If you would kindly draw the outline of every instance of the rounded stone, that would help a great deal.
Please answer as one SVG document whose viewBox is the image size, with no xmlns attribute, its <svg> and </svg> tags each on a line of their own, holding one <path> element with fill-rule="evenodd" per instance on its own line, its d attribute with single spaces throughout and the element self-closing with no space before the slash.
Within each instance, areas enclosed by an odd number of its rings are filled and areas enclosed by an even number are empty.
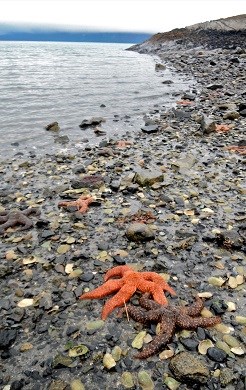
<svg viewBox="0 0 246 390">
<path fill-rule="evenodd" d="M 181 342 L 185 347 L 187 349 L 191 351 L 195 351 L 196 350 L 199 343 L 196 340 L 188 338 L 185 338 L 180 340 Z"/>
<path fill-rule="evenodd" d="M 172 372 L 176 378 L 181 381 L 187 382 L 206 383 L 210 375 L 207 367 L 203 361 L 191 353 L 187 352 L 181 352 L 172 358 L 169 367 Z"/>
<path fill-rule="evenodd" d="M 129 225 L 126 231 L 126 235 L 129 240 L 134 242 L 145 241 L 153 240 L 155 237 L 155 235 L 152 229 L 148 226 L 142 223 L 134 223 L 130 225 Z"/>
<path fill-rule="evenodd" d="M 210 347 L 212 348 L 208 348 L 207 352 L 207 356 L 212 360 L 216 362 L 220 362 L 220 363 L 225 361 L 227 357 L 227 356 L 226 352 L 225 352 L 221 349 L 214 347 Z"/>
</svg>

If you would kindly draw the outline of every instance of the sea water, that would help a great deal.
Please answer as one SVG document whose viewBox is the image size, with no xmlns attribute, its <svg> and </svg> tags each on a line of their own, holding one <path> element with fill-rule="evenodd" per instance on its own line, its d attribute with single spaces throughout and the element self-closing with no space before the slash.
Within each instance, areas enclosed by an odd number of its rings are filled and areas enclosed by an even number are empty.
<svg viewBox="0 0 246 390">
<path fill-rule="evenodd" d="M 155 69 L 156 59 L 150 56 L 126 50 L 132 44 L 79 43 L 35 42 L 0 42 L 0 158 L 19 152 L 49 153 L 66 147 L 81 147 L 88 143 L 98 143 L 99 139 L 91 128 L 84 130 L 80 129 L 79 125 L 84 118 L 102 117 L 106 120 L 101 127 L 107 138 L 114 137 L 120 139 L 128 131 L 139 131 L 143 122 L 143 115 L 157 107 L 169 107 L 175 100 L 175 96 L 179 92 L 187 89 L 190 82 L 170 69 L 158 73 Z M 60 128 L 59 134 L 53 134 L 45 130 L 45 126 L 54 121 L 58 121 Z M 170 85 L 162 82 L 166 80 L 171 80 Z"/>
</svg>

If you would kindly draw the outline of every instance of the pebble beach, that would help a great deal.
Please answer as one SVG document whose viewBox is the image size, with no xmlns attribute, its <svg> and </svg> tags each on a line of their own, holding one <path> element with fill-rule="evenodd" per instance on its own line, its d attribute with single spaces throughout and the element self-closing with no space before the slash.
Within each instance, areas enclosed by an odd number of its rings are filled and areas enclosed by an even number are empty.
<svg viewBox="0 0 246 390">
<path fill-rule="evenodd" d="M 122 136 L 109 138 L 102 134 L 98 145 L 87 145 L 75 153 L 68 151 L 42 156 L 17 154 L 11 159 L 1 159 L 0 212 L 34 208 L 39 211 L 28 216 L 34 224 L 29 229 L 20 231 L 20 225 L 1 230 L 0 252 L 1 256 L 0 327 L 0 388 L 4 390 L 63 390 L 130 389 L 157 390 L 214 389 L 243 390 L 246 386 L 246 297 L 245 284 L 246 268 L 245 245 L 245 163 L 246 143 L 244 138 L 246 121 L 245 73 L 246 51 L 240 46 L 230 48 L 148 49 L 149 54 L 158 56 L 157 71 L 161 73 L 162 65 L 195 79 L 195 86 L 179 96 L 172 108 L 158 106 L 142 118 L 144 125 Z M 161 275 L 176 292 L 175 298 L 165 293 L 169 302 L 178 305 L 190 305 L 198 294 L 204 300 L 203 317 L 220 316 L 222 321 L 213 327 L 178 331 L 161 352 L 146 359 L 137 359 L 133 356 L 153 339 L 158 331 L 156 324 L 142 325 L 115 309 L 105 321 L 100 318 L 103 305 L 108 298 L 91 300 L 78 300 L 81 294 L 102 285 L 105 273 L 113 267 L 126 264 L 139 271 L 152 271 Z M 89 195 L 94 198 L 86 213 L 81 214 L 75 206 L 59 207 L 59 201 L 75 201 L 82 195 Z M 141 294 L 137 291 L 131 299 L 131 304 L 136 305 Z"/>
</svg>

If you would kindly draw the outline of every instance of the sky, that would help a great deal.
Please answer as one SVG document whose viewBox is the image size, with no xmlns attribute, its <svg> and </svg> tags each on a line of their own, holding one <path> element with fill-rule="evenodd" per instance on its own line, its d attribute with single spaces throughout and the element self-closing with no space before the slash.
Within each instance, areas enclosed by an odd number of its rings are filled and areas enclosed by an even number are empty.
<svg viewBox="0 0 246 390">
<path fill-rule="evenodd" d="M 0 0 L 0 23 L 15 24 L 13 25 L 26 24 L 33 26 L 41 26 L 77 30 L 118 31 L 147 32 L 152 33 L 163 32 L 197 23 L 246 13 L 246 0 Z"/>
</svg>

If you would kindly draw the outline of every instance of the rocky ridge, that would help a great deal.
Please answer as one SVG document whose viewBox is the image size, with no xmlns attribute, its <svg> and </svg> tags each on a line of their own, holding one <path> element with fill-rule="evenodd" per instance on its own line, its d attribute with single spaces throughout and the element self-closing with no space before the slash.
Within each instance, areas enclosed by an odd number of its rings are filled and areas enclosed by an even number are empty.
<svg viewBox="0 0 246 390">
<path fill-rule="evenodd" d="M 151 50 L 156 49 L 161 50 L 165 48 L 167 49 L 171 47 L 177 46 L 177 50 L 179 48 L 205 47 L 211 49 L 221 47 L 226 48 L 245 47 L 246 43 L 246 14 L 240 15 L 196 24 L 183 28 L 177 28 L 167 32 L 155 34 L 149 39 L 142 43 L 130 48 L 129 50 L 135 50 L 141 52 L 148 52 L 149 48 Z"/>
</svg>

